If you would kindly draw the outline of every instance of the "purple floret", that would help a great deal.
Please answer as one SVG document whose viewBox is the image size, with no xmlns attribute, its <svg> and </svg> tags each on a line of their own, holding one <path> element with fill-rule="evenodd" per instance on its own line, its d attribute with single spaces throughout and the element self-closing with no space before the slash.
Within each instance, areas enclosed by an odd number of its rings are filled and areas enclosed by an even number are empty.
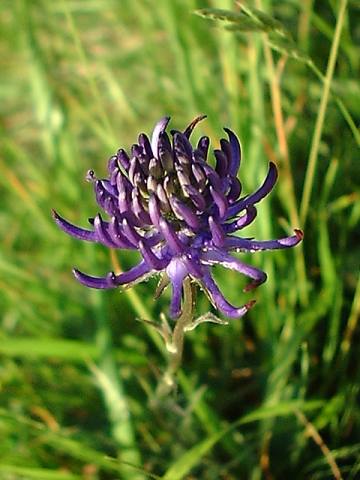
<svg viewBox="0 0 360 480">
<path fill-rule="evenodd" d="M 240 197 L 242 188 L 237 176 L 241 161 L 241 147 L 237 136 L 230 130 L 225 128 L 228 138 L 220 140 L 220 149 L 214 150 L 216 165 L 214 169 L 207 161 L 210 141 L 206 136 L 200 138 L 196 147 L 192 146 L 189 139 L 197 123 L 205 117 L 196 117 L 183 132 L 172 130 L 169 136 L 166 131 L 170 118 L 165 116 L 156 124 L 150 140 L 143 132 L 139 135 L 137 144 L 132 145 L 130 154 L 121 148 L 108 160 L 108 179 L 97 179 L 93 171 L 89 171 L 86 178 L 93 183 L 96 201 L 108 217 L 105 221 L 99 213 L 91 220 L 92 230 L 73 225 L 54 211 L 53 216 L 58 226 L 68 234 L 77 239 L 100 243 L 109 248 L 138 250 L 142 257 L 141 262 L 129 270 L 118 275 L 111 271 L 104 277 L 94 277 L 73 269 L 76 279 L 85 286 L 100 289 L 106 289 L 133 285 L 157 274 L 165 275 L 172 289 L 170 316 L 175 319 L 181 314 L 181 309 L 184 279 L 189 278 L 199 284 L 206 292 L 214 307 L 228 317 L 237 318 L 242 316 L 255 304 L 253 300 L 238 308 L 230 304 L 224 297 L 211 274 L 211 267 L 216 264 L 234 270 L 252 279 L 243 291 L 249 291 L 266 281 L 266 274 L 232 256 L 231 252 L 254 252 L 260 250 L 284 249 L 297 245 L 303 238 L 302 230 L 295 230 L 295 235 L 275 240 L 259 241 L 233 235 L 253 222 L 257 215 L 256 204 L 269 194 L 276 182 L 278 174 L 275 164 L 270 162 L 267 175 L 262 185 L 252 194 Z"/>
</svg>

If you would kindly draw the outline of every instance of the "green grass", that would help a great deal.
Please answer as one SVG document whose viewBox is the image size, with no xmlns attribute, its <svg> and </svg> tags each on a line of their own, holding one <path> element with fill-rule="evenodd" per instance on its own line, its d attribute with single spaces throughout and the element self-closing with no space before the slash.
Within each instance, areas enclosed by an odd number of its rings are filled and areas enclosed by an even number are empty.
<svg viewBox="0 0 360 480">
<path fill-rule="evenodd" d="M 64 0 L 56 3 L 44 0 L 4 0 L 0 7 L 0 231 L 2 242 L 0 257 L 0 478 L 5 480 L 190 479 L 212 480 L 357 478 L 360 470 L 359 345 L 360 286 L 359 271 L 359 132 L 356 126 L 360 113 L 358 5 L 347 0 L 319 2 L 293 0 L 248 2 L 269 15 L 258 18 L 255 10 L 247 10 L 247 25 L 266 25 L 266 33 L 239 30 L 243 25 L 194 15 L 195 11 L 208 7 L 235 11 L 231 0 Z M 243 319 L 225 326 L 204 324 L 188 334 L 177 394 L 164 399 L 161 405 L 153 401 L 157 383 L 166 366 L 166 354 L 157 333 L 134 318 L 156 319 L 167 309 L 168 293 L 155 302 L 153 280 L 128 291 L 97 292 L 84 289 L 71 276 L 72 265 L 99 276 L 110 269 L 113 261 L 107 249 L 70 239 L 55 227 L 50 214 L 51 207 L 81 226 L 97 211 L 91 188 L 83 179 L 87 170 L 93 167 L 99 176 L 106 175 L 106 160 L 121 146 L 129 148 L 141 130 L 150 133 L 153 125 L 164 114 L 171 115 L 174 128 L 181 128 L 201 112 L 209 116 L 198 128 L 216 143 L 226 125 L 240 135 L 244 153 L 240 176 L 246 193 L 261 183 L 270 159 L 280 166 L 280 179 L 273 195 L 261 203 L 257 220 L 246 234 L 262 239 L 284 235 L 299 227 L 306 231 L 303 246 L 291 251 L 265 252 L 247 260 L 267 271 L 270 279 L 255 292 L 256 307 Z M 215 273 L 228 297 L 239 305 L 248 300 L 240 275 L 220 270 Z M 122 269 L 132 265 L 137 257 L 121 251 L 115 253 Z M 199 293 L 197 307 L 201 314 L 209 309 L 208 300 Z"/>
</svg>

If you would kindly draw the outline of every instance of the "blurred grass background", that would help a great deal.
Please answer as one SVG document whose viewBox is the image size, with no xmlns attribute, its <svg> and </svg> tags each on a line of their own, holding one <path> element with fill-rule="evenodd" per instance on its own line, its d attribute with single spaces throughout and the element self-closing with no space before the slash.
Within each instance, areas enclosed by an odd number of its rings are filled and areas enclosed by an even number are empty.
<svg viewBox="0 0 360 480">
<path fill-rule="evenodd" d="M 2 0 L 0 7 L 0 230 L 2 247 L 0 253 L 0 478 L 5 480 L 186 479 L 297 479 L 358 478 L 360 470 L 359 337 L 360 284 L 359 279 L 359 167 L 358 133 L 350 123 L 359 121 L 360 105 L 359 67 L 360 11 L 358 2 L 298 0 L 248 2 L 282 22 L 322 75 L 324 82 L 305 64 L 271 49 L 262 33 L 226 32 L 221 25 L 192 14 L 198 8 L 211 7 L 235 10 L 231 0 L 62 0 Z M 255 226 L 246 231 L 260 239 L 282 236 L 299 227 L 306 231 L 303 246 L 292 251 L 264 252 L 247 259 L 267 271 L 270 279 L 256 291 L 257 305 L 246 317 L 225 327 L 204 324 L 188 335 L 178 393 L 157 406 L 151 400 L 166 362 L 161 342 L 135 318 L 157 319 L 167 307 L 168 295 L 154 302 L 152 281 L 124 293 L 90 291 L 75 282 L 69 269 L 74 265 L 87 272 L 102 275 L 110 269 L 115 256 L 101 246 L 80 243 L 59 232 L 50 216 L 51 207 L 81 226 L 97 212 L 91 186 L 84 182 L 85 171 L 93 167 L 100 177 L 106 174 L 106 160 L 121 146 L 129 148 L 141 130 L 150 133 L 155 121 L 166 113 L 173 117 L 172 126 L 180 129 L 201 112 L 209 116 L 198 128 L 216 143 L 226 125 L 239 134 L 245 155 L 240 174 L 246 193 L 262 183 L 270 159 L 281 168 L 276 191 L 261 204 Z M 217 277 L 228 297 L 239 306 L 250 298 L 241 292 L 244 279 L 233 272 L 218 270 Z M 132 253 L 118 251 L 115 258 L 124 270 L 135 262 Z M 209 309 L 208 301 L 199 294 L 198 312 Z"/>
</svg>

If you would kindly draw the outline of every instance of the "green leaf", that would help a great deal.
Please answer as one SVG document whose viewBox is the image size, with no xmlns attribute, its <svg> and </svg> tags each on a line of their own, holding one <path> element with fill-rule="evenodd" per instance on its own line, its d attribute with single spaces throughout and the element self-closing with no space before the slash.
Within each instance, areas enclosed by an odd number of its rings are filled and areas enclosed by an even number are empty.
<svg viewBox="0 0 360 480">
<path fill-rule="evenodd" d="M 35 359 L 48 357 L 83 363 L 90 360 L 98 360 L 100 353 L 99 348 L 94 344 L 83 341 L 45 337 L 40 338 L 32 337 L 22 337 L 14 338 L 2 337 L 0 343 L 0 354 L 11 357 L 28 358 L 34 358 Z M 123 348 L 119 349 L 114 352 L 116 360 L 129 365 L 143 365 L 147 363 L 141 355 L 134 351 L 128 350 Z"/>
<path fill-rule="evenodd" d="M 70 437 L 69 431 L 62 430 L 60 431 L 53 431 L 48 429 L 41 423 L 18 413 L 14 414 L 0 407 L 0 419 L 6 420 L 11 425 L 15 432 L 19 432 L 19 425 L 25 425 L 31 428 L 32 435 L 37 434 L 39 439 L 41 439 L 41 443 L 52 447 L 58 453 L 60 452 L 80 461 L 86 463 L 94 464 L 100 469 L 115 474 L 124 475 L 124 466 L 129 472 L 138 472 L 149 478 L 155 480 L 161 479 L 156 475 L 146 471 L 142 467 L 117 458 L 110 457 L 103 452 L 95 449 L 83 442 Z M 47 478 L 57 480 L 57 477 L 28 476 L 27 478 L 38 478 L 42 480 Z M 13 469 L 17 467 L 10 465 L 8 467 Z M 39 469 L 35 469 L 34 472 L 38 473 Z M 48 469 L 44 473 L 49 474 Z M 28 467 L 18 467 L 26 469 Z M 68 480 L 66 476 L 63 480 Z M 0 473 L 1 471 L 1 463 L 0 465 Z M 70 476 L 69 479 L 74 480 Z M 132 476 L 135 478 L 135 473 Z"/>
<path fill-rule="evenodd" d="M 239 426 L 268 418 L 279 416 L 293 415 L 296 410 L 301 409 L 302 411 L 320 408 L 323 402 L 319 401 L 304 402 L 295 400 L 279 404 L 275 406 L 260 408 L 240 418 L 222 430 L 211 435 L 203 441 L 198 444 L 184 454 L 173 463 L 163 476 L 161 480 L 181 480 L 197 465 L 205 454 L 212 449 L 215 444 L 223 437 Z"/>
<path fill-rule="evenodd" d="M 32 479 L 39 480 L 81 480 L 83 477 L 69 472 L 59 471 L 42 468 L 36 468 L 24 467 L 13 465 L 0 464 L 0 474 L 9 474 L 9 478 L 16 478 L 12 476 L 15 475 L 18 480 L 21 478 L 28 480 Z"/>
</svg>

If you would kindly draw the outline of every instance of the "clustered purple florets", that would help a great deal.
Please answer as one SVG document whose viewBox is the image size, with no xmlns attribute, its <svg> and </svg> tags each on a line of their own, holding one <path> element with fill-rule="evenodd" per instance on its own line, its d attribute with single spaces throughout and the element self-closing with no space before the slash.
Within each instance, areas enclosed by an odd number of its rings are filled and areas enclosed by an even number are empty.
<svg viewBox="0 0 360 480">
<path fill-rule="evenodd" d="M 117 275 L 111 272 L 102 278 L 89 276 L 74 268 L 74 274 L 78 281 L 88 287 L 103 289 L 135 284 L 155 274 L 161 274 L 165 285 L 170 284 L 172 288 L 170 315 L 176 319 L 181 313 L 181 305 L 184 280 L 188 277 L 199 284 L 208 295 L 213 305 L 226 316 L 235 318 L 244 315 L 255 302 L 251 301 L 238 308 L 234 307 L 224 298 L 211 274 L 211 266 L 218 264 L 237 271 L 253 280 L 244 290 L 250 290 L 266 281 L 266 274 L 230 255 L 232 251 L 240 252 L 288 248 L 297 244 L 303 239 L 303 232 L 295 229 L 295 235 L 276 240 L 262 241 L 238 237 L 233 234 L 249 225 L 255 218 L 257 213 L 255 205 L 271 191 L 277 179 L 277 169 L 274 163 L 270 163 L 268 173 L 261 187 L 251 195 L 241 196 L 241 184 L 237 177 L 241 159 L 241 148 L 236 135 L 225 127 L 228 139 L 220 139 L 220 148 L 213 151 L 217 165 L 213 168 L 207 161 L 209 137 L 201 137 L 195 149 L 188 140 L 195 126 L 204 116 L 196 118 L 183 132 L 172 130 L 170 138 L 166 131 L 170 118 L 165 116 L 156 124 L 150 141 L 146 134 L 139 134 L 138 143 L 132 146 L 130 156 L 122 148 L 109 161 L 108 167 L 109 175 L 107 179 L 97 179 L 93 171 L 88 172 L 87 179 L 93 181 L 97 202 L 110 218 L 106 222 L 99 214 L 91 220 L 92 230 L 81 228 L 70 223 L 54 212 L 55 221 L 62 230 L 78 239 L 100 243 L 110 248 L 136 250 L 142 254 L 141 262 L 129 270 Z"/>
</svg>

